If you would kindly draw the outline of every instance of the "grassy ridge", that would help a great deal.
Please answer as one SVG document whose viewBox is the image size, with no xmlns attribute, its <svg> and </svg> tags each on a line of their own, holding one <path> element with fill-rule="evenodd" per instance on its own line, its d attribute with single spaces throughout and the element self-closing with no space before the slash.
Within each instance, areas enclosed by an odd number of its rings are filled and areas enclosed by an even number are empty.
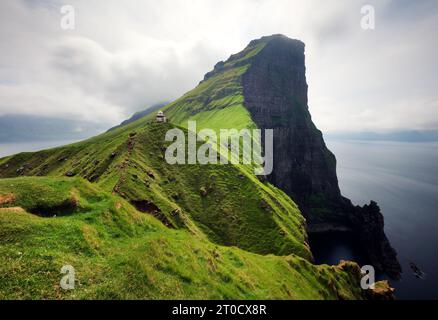
<svg viewBox="0 0 438 320">
<path fill-rule="evenodd" d="M 26 177 L 0 180 L 0 195 L 14 194 L 8 203 L 3 202 L 0 212 L 0 254 L 3 262 L 0 266 L 0 299 L 174 299 L 227 299 L 231 298 L 248 299 L 329 299 L 361 297 L 361 292 L 352 290 L 356 278 L 338 267 L 315 267 L 304 259 L 291 255 L 286 257 L 264 256 L 250 253 L 234 247 L 226 247 L 215 245 L 203 237 L 186 230 L 171 230 L 150 215 L 141 213 L 120 197 L 106 192 L 80 178 L 45 178 Z M 28 189 L 38 190 L 40 205 L 43 201 L 48 206 L 57 206 L 74 197 L 76 205 L 66 216 L 44 217 L 29 213 L 35 209 L 34 201 L 29 196 Z M 76 273 L 76 290 L 64 291 L 59 286 L 61 266 L 68 264 L 74 265 Z"/>
<path fill-rule="evenodd" d="M 124 139 L 117 140 L 109 148 L 104 135 L 99 139 L 65 147 L 33 154 L 23 154 L 7 159 L 6 163 L 0 165 L 0 177 L 6 177 L 26 175 L 33 176 L 47 175 L 51 176 L 70 175 L 79 176 L 94 182 L 105 190 L 116 194 L 157 218 L 169 227 L 193 229 L 195 225 L 214 242 L 224 245 L 236 246 L 252 252 L 264 254 L 272 253 L 280 255 L 294 253 L 308 259 L 312 256 L 305 240 L 304 220 L 296 206 L 288 197 L 271 186 L 267 186 L 238 167 L 230 165 L 168 165 L 164 158 L 164 151 L 169 143 L 164 141 L 165 132 L 173 127 L 168 124 L 150 124 L 141 131 L 126 133 Z M 32 190 L 27 190 L 26 194 L 32 194 Z M 38 199 L 32 199 L 36 204 Z"/>
<path fill-rule="evenodd" d="M 172 126 L 152 124 L 134 133 L 130 130 L 118 133 L 116 139 L 109 139 L 106 135 L 73 145 L 35 153 L 28 153 L 2 159 L 0 165 L 0 255 L 5 261 L 0 270 L 0 298 L 142 298 L 164 298 L 319 299 L 362 298 L 355 276 L 339 268 L 314 266 L 308 261 L 310 254 L 305 239 L 304 221 L 294 203 L 285 195 L 271 185 L 262 183 L 253 176 L 235 166 L 169 166 L 162 157 L 164 132 Z M 78 278 L 77 289 L 71 293 L 59 289 L 60 268 L 67 263 L 75 266 Z M 142 212 L 130 203 L 142 200 L 151 201 L 160 212 Z M 60 177 L 73 171 L 76 177 Z M 201 195 L 202 187 L 208 192 L 205 196 Z M 18 176 L 18 178 L 4 179 L 8 176 Z"/>
<path fill-rule="evenodd" d="M 286 194 L 255 176 L 250 165 L 168 165 L 163 156 L 169 143 L 164 141 L 165 132 L 177 125 L 184 128 L 189 120 L 197 120 L 198 129 L 256 128 L 243 103 L 241 77 L 250 65 L 252 57 L 264 48 L 263 42 L 252 45 L 215 68 L 198 87 L 164 108 L 173 124 L 155 124 L 153 113 L 129 124 L 88 140 L 70 145 L 34 153 L 23 153 L 0 160 L 0 258 L 7 262 L 0 265 L 0 298 L 25 298 L 176 299 L 359 299 L 364 297 L 359 285 L 359 271 L 356 265 L 347 263 L 339 267 L 314 266 L 307 240 L 304 219 L 296 205 Z M 75 266 L 78 278 L 77 289 L 70 293 L 59 289 L 60 268 L 67 263 Z"/>
</svg>

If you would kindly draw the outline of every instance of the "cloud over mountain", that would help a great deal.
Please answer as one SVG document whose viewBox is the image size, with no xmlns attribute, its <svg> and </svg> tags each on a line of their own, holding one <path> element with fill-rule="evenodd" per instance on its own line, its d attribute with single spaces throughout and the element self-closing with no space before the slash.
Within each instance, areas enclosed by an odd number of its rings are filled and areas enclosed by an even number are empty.
<svg viewBox="0 0 438 320">
<path fill-rule="evenodd" d="M 6 0 L 0 3 L 0 48 L 2 55 L 0 66 L 0 115 L 13 113 L 81 119 L 109 125 L 118 123 L 132 113 L 156 102 L 174 99 L 195 85 L 214 63 L 236 52 L 251 39 L 269 34 L 282 33 L 306 42 L 307 76 L 310 84 L 309 103 L 316 122 L 323 131 L 417 129 L 436 128 L 438 118 L 437 67 L 438 44 L 435 36 L 438 29 L 438 6 L 435 1 L 368 1 L 376 7 L 376 31 L 364 31 L 360 27 L 362 1 L 342 1 L 334 2 L 277 0 L 255 1 L 140 1 L 57 1 L 53 0 L 27 1 Z M 60 8 L 67 3 L 74 6 L 76 14 L 76 29 L 67 31 L 60 28 Z"/>
</svg>

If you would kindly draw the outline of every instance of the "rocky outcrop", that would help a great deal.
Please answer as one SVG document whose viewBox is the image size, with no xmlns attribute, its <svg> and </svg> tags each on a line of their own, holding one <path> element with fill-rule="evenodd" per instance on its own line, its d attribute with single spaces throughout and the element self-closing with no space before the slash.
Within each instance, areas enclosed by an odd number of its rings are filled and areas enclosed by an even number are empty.
<svg viewBox="0 0 438 320">
<path fill-rule="evenodd" d="M 370 300 L 379 301 L 389 301 L 394 300 L 396 299 L 394 294 L 395 290 L 394 288 L 390 287 L 389 282 L 387 281 L 381 281 L 376 283 L 375 284 L 372 288 L 371 288 L 366 291 L 366 298 Z"/>
<path fill-rule="evenodd" d="M 384 231 L 384 219 L 377 204 L 373 202 L 368 206 L 354 207 L 349 199 L 342 197 L 338 184 L 336 169 L 336 158 L 327 148 L 322 135 L 312 121 L 308 106 L 304 45 L 301 41 L 293 40 L 281 35 L 268 36 L 251 42 L 245 52 L 250 52 L 249 48 L 263 46 L 261 50 L 247 61 L 251 65 L 242 78 L 245 105 L 258 127 L 264 129 L 274 129 L 274 171 L 268 178 L 270 182 L 282 189 L 298 203 L 308 222 L 309 232 L 341 231 L 349 231 L 358 237 L 374 268 L 387 272 L 391 276 L 397 278 L 402 270 L 397 260 L 395 249 L 391 247 Z M 233 55 L 228 62 L 239 57 Z M 221 65 L 215 69 L 221 69 Z"/>
<path fill-rule="evenodd" d="M 376 202 L 371 201 L 370 204 L 362 207 L 355 207 L 353 212 L 347 215 L 348 218 L 356 232 L 359 239 L 362 244 L 367 255 L 372 264 L 376 269 L 385 271 L 388 274 L 394 278 L 399 278 L 401 271 L 401 267 L 397 259 L 397 253 L 391 246 L 384 232 L 384 219 L 379 207 Z"/>
<path fill-rule="evenodd" d="M 391 287 L 388 281 L 380 281 L 375 283 L 367 289 L 362 289 L 362 293 L 364 298 L 368 300 L 375 300 L 379 301 L 386 300 L 395 300 L 395 294 L 394 296 L 395 289 Z M 340 263 L 335 267 L 348 273 L 352 278 L 356 286 L 361 287 L 361 281 L 363 276 L 360 268 L 358 264 L 354 262 L 348 261 L 340 261 Z M 342 292 L 338 292 L 338 298 L 343 301 L 343 297 Z"/>
</svg>

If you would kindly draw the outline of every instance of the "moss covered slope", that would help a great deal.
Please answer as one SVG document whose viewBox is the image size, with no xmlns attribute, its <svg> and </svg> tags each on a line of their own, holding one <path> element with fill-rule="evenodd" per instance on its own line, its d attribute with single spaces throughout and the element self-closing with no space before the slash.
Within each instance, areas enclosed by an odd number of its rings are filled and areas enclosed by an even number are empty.
<svg viewBox="0 0 438 320">
<path fill-rule="evenodd" d="M 113 140 L 104 136 L 78 144 L 36 153 L 21 154 L 5 160 L 0 166 L 0 177 L 11 177 L 24 175 L 35 176 L 79 176 L 95 183 L 108 192 L 112 192 L 125 199 L 142 211 L 151 214 L 170 228 L 198 229 L 212 241 L 219 244 L 234 246 L 256 253 L 285 255 L 294 253 L 308 259 L 311 255 L 307 245 L 303 218 L 296 206 L 288 197 L 270 185 L 262 183 L 253 176 L 247 174 L 238 167 L 230 165 L 168 165 L 164 158 L 165 149 L 168 143 L 164 141 L 166 131 L 173 127 L 169 124 L 149 124 L 136 131 L 129 131 L 122 133 Z"/>
<path fill-rule="evenodd" d="M 304 220 L 293 202 L 282 192 L 233 166 L 169 166 L 163 158 L 164 134 L 172 125 L 150 124 L 135 132 L 128 130 L 111 137 L 104 135 L 78 144 L 35 153 L 25 153 L 0 160 L 0 245 L 0 257 L 7 262 L 1 265 L 0 298 L 234 298 L 249 299 L 270 298 L 291 299 L 362 298 L 355 275 L 334 267 L 316 267 L 309 262 L 310 254 L 303 225 Z M 67 264 L 75 265 L 78 282 L 77 290 L 66 292 L 59 288 L 60 268 Z"/>
<path fill-rule="evenodd" d="M 284 193 L 270 184 L 259 180 L 248 167 L 237 165 L 168 165 L 163 156 L 169 143 L 164 141 L 165 133 L 176 125 L 184 128 L 189 120 L 197 120 L 198 128 L 255 128 L 254 122 L 243 105 L 241 78 L 255 56 L 265 45 L 258 41 L 224 63 L 219 63 L 198 87 L 164 108 L 173 124 L 153 124 L 153 113 L 127 125 L 80 143 L 34 153 L 23 153 L 0 160 L 0 258 L 7 262 L 0 266 L 0 298 L 124 298 L 145 299 L 186 298 L 285 299 L 359 299 L 364 297 L 359 285 L 357 265 L 345 264 L 341 267 L 313 266 L 305 228 L 305 221 L 295 203 Z M 60 267 L 71 263 L 76 269 L 78 288 L 70 293 L 59 289 Z"/>
<path fill-rule="evenodd" d="M 199 234 L 185 230 L 170 229 L 152 216 L 140 212 L 126 201 L 80 178 L 31 177 L 0 180 L 0 258 L 0 299 L 148 299 L 187 298 L 202 299 L 206 298 L 219 299 L 233 298 L 246 299 L 319 299 L 354 298 L 361 297 L 361 292 L 348 289 L 358 280 L 338 267 L 315 267 L 307 261 L 294 255 L 279 257 L 273 255 L 263 256 L 247 252 L 237 248 L 215 245 Z M 59 286 L 60 270 L 63 265 L 74 265 L 76 273 L 76 290 L 64 291 Z"/>
</svg>

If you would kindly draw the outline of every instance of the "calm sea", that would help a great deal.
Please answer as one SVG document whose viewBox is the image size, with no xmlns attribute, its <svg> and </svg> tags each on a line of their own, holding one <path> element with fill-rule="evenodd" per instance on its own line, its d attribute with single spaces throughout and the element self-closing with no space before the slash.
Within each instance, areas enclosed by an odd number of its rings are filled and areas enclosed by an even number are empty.
<svg viewBox="0 0 438 320">
<path fill-rule="evenodd" d="M 438 189 L 438 143 L 367 142 L 357 141 L 342 141 L 328 140 L 327 144 L 330 150 L 334 152 L 338 160 L 338 177 L 342 193 L 356 204 L 362 205 L 368 203 L 371 199 L 377 201 L 381 208 L 386 222 L 386 232 L 392 244 L 397 251 L 404 270 L 402 281 L 390 283 L 397 289 L 397 298 L 402 299 L 438 299 Z M 340 239 L 331 239 L 330 244 L 326 243 L 318 250 L 321 254 L 316 259 L 328 263 L 336 263 L 341 259 L 355 258 L 356 254 L 356 243 L 346 243 Z M 415 277 L 409 266 L 410 261 L 414 263 L 427 274 L 425 279 L 421 280 Z"/>
</svg>

